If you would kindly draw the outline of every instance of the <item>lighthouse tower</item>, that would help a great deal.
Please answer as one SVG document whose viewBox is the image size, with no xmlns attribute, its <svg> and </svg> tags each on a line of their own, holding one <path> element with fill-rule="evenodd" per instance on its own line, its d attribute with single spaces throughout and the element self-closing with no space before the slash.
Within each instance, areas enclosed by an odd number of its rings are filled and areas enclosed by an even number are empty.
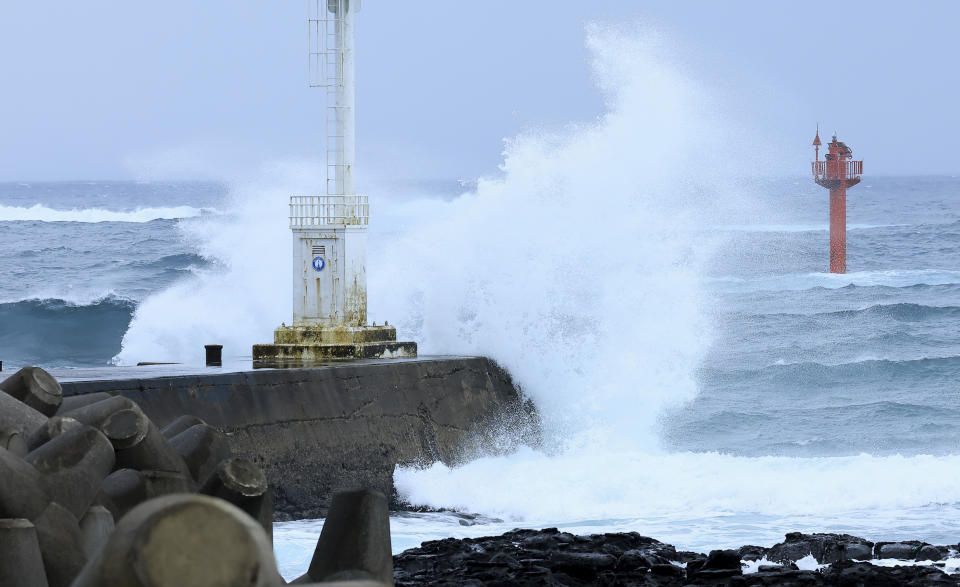
<svg viewBox="0 0 960 587">
<path fill-rule="evenodd" d="M 274 331 L 274 344 L 253 345 L 253 359 L 260 362 L 293 361 L 318 361 L 335 358 L 373 358 L 416 357 L 416 342 L 396 342 L 396 330 L 385 323 L 381 326 L 367 325 L 366 260 L 366 238 L 370 215 L 368 196 L 356 194 L 353 177 L 355 150 L 354 17 L 360 8 L 360 0 L 310 0 L 310 86 L 325 88 L 326 188 L 324 195 L 295 195 L 290 198 L 289 217 L 293 247 L 293 312 L 291 326 L 283 325 Z"/>
<path fill-rule="evenodd" d="M 834 134 L 830 143 L 824 161 L 819 160 L 819 151 L 821 142 L 818 129 L 813 144 L 815 148 L 815 161 L 811 164 L 815 183 L 829 190 L 830 212 L 830 273 L 846 273 L 846 190 L 860 182 L 864 162 L 851 160 L 852 150 Z"/>
</svg>

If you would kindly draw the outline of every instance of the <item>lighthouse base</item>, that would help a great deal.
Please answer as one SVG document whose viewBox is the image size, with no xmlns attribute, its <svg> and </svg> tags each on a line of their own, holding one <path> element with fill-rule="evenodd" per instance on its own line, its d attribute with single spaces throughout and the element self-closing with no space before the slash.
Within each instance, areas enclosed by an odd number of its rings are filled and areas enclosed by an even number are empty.
<svg viewBox="0 0 960 587">
<path fill-rule="evenodd" d="M 267 363 L 310 363 L 341 359 L 356 359 L 413 358 L 417 357 L 417 342 L 397 342 L 396 337 L 396 328 L 389 326 L 309 326 L 281 326 L 274 331 L 274 344 L 258 344 L 253 346 L 252 353 L 254 362 Z"/>
</svg>

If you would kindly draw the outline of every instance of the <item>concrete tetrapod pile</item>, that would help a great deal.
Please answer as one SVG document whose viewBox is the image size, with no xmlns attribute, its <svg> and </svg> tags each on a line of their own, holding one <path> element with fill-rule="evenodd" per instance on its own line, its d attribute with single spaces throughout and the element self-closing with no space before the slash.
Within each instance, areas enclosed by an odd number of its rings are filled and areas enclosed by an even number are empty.
<svg viewBox="0 0 960 587">
<path fill-rule="evenodd" d="M 59 383 L 43 369 L 27 366 L 0 383 L 0 585 L 12 587 L 175 586 L 268 586 L 283 585 L 272 550 L 273 507 L 270 488 L 262 471 L 250 461 L 233 457 L 224 435 L 195 417 L 181 416 L 160 431 L 132 400 L 104 392 L 64 398 Z M 360 490 L 335 495 L 308 571 L 296 584 L 393 585 L 387 500 L 376 491 Z"/>
</svg>

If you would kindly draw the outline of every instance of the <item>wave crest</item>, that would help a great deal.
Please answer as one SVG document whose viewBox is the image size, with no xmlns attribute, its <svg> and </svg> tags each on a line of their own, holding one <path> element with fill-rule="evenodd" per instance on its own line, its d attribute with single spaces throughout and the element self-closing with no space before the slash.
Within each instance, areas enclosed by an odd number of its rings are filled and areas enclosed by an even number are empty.
<svg viewBox="0 0 960 587">
<path fill-rule="evenodd" d="M 128 327 L 136 305 L 133 301 L 112 295 L 77 303 L 57 298 L 38 298 L 0 303 L 0 349 L 5 350 L 3 360 L 12 366 L 30 364 L 49 366 L 89 366 L 106 365 L 119 350 L 121 337 Z"/>
<path fill-rule="evenodd" d="M 214 210 L 188 206 L 139 208 L 132 211 L 116 211 L 97 208 L 86 208 L 66 210 L 53 209 L 39 203 L 30 207 L 0 206 L 0 222 L 21 221 L 97 223 L 98 222 L 122 222 L 141 223 L 157 220 L 165 220 L 197 217 Z"/>
</svg>

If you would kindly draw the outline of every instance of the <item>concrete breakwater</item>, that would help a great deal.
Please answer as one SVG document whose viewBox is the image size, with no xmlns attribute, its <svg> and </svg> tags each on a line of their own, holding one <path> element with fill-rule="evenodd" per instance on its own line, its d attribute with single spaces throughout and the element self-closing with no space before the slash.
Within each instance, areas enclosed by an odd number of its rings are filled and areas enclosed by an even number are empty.
<svg viewBox="0 0 960 587">
<path fill-rule="evenodd" d="M 331 364 L 312 368 L 265 369 L 226 373 L 207 370 L 201 373 L 158 377 L 113 378 L 108 369 L 94 379 L 62 382 L 65 397 L 103 392 L 130 398 L 161 428 L 184 414 L 198 417 L 226 435 L 234 453 L 261 466 L 274 490 L 276 520 L 323 516 L 334 492 L 363 486 L 395 497 L 392 478 L 394 466 L 437 462 L 455 464 L 471 456 L 487 436 L 507 426 L 529 442 L 534 441 L 536 419 L 531 405 L 523 401 L 507 373 L 486 357 L 425 357 L 413 360 L 363 361 Z"/>
</svg>

